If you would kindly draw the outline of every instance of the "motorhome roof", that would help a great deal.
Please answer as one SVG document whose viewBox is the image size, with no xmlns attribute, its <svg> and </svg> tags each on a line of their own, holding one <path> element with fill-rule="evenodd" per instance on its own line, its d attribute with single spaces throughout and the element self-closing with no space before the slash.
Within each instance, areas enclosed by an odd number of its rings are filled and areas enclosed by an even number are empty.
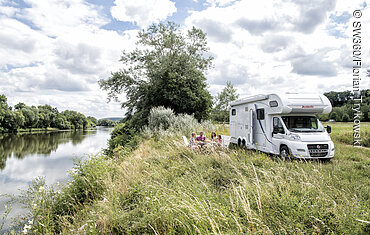
<svg viewBox="0 0 370 235">
<path fill-rule="evenodd" d="M 268 99 L 269 95 L 265 95 L 259 94 L 261 95 L 257 95 L 246 97 L 242 99 L 237 100 L 230 103 L 231 106 L 241 105 L 242 104 L 254 102 Z"/>
<path fill-rule="evenodd" d="M 326 96 L 319 94 L 307 94 L 288 93 L 284 94 L 274 94 L 260 95 L 250 96 L 230 103 L 230 107 L 266 100 L 279 102 L 277 106 L 271 106 L 271 113 L 324 113 L 330 113 L 332 107 L 330 102 Z"/>
</svg>

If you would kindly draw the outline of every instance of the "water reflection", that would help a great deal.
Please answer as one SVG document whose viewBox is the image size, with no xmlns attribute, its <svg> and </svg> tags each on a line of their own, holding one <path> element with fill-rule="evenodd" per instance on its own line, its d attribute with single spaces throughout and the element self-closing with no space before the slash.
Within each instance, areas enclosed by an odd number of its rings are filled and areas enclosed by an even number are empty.
<svg viewBox="0 0 370 235">
<path fill-rule="evenodd" d="M 8 134 L 0 135 L 0 170 L 4 169 L 6 165 L 6 160 L 12 156 L 18 159 L 22 159 L 28 156 L 35 154 L 45 155 L 49 155 L 57 150 L 59 145 L 64 143 L 71 142 L 74 146 L 80 143 L 90 134 L 96 134 L 96 130 L 91 130 L 87 131 L 66 131 L 45 133 L 25 134 Z"/>
<path fill-rule="evenodd" d="M 71 132 L 59 132 L 32 134 L 14 135 L 0 135 L 0 195 L 19 195 L 21 190 L 27 189 L 33 179 L 39 176 L 45 177 L 46 184 L 50 185 L 58 182 L 62 183 L 68 181 L 68 176 L 67 171 L 73 168 L 73 158 L 78 157 L 85 157 L 89 154 L 96 154 L 103 148 L 105 148 L 112 129 L 100 127 L 96 130 L 92 130 Z M 6 230 L 9 226 L 9 219 L 26 212 L 18 205 L 13 205 L 13 209 L 6 223 Z M 0 197 L 0 221 L 1 216 L 4 211 L 4 204 L 9 200 L 5 197 Z"/>
</svg>

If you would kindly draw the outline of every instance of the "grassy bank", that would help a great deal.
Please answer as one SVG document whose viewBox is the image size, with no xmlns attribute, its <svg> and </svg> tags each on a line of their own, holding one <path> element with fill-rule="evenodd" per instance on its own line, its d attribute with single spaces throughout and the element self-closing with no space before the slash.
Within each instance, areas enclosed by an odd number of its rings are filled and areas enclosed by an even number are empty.
<svg viewBox="0 0 370 235">
<path fill-rule="evenodd" d="M 38 133 L 43 132 L 54 131 L 58 131 L 61 129 L 55 128 L 47 127 L 49 128 L 34 128 L 18 129 L 17 132 L 20 133 L 26 133 L 24 132 L 31 133 Z"/>
<path fill-rule="evenodd" d="M 72 179 L 67 185 L 46 187 L 41 180 L 36 181 L 25 196 L 25 200 L 31 212 L 24 226 L 29 233 L 99 234 L 104 233 L 143 234 L 196 234 L 275 233 L 279 234 L 304 233 L 364 234 L 370 233 L 370 224 L 361 221 L 370 221 L 369 198 L 369 186 L 370 150 L 366 148 L 355 148 L 339 141 L 337 135 L 343 127 L 334 123 L 332 136 L 336 145 L 336 156 L 331 162 L 325 163 L 314 161 L 282 161 L 275 157 L 252 151 L 236 150 L 216 150 L 207 155 L 189 150 L 184 146 L 180 135 L 167 132 L 149 138 L 144 136 L 138 148 L 132 152 L 117 148 L 113 157 L 95 156 L 85 162 L 79 162 L 72 173 Z M 228 128 L 221 127 L 224 134 Z M 363 125 L 367 131 L 369 126 Z"/>
</svg>

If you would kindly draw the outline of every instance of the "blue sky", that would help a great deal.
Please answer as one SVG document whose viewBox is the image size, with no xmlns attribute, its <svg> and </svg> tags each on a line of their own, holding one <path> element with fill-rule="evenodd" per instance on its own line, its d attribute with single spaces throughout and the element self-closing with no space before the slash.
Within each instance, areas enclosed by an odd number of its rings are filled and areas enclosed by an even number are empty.
<svg viewBox="0 0 370 235">
<path fill-rule="evenodd" d="M 349 1 L 343 0 L 298 0 L 294 1 L 270 0 L 134 0 L 11 0 L 0 0 L 0 93 L 4 93 L 8 98 L 8 103 L 12 106 L 19 102 L 34 105 L 50 104 L 60 110 L 71 109 L 100 118 L 110 116 L 123 116 L 124 112 L 117 103 L 106 103 L 106 93 L 100 90 L 97 81 L 103 78 L 108 78 L 111 72 L 116 71 L 122 66 L 119 61 L 122 50 L 134 50 L 138 30 L 144 29 L 153 23 L 173 21 L 180 25 L 183 31 L 194 26 L 206 32 L 211 53 L 214 57 L 214 66 L 206 75 L 210 93 L 215 96 L 224 86 L 227 81 L 231 81 L 236 87 L 241 96 L 275 92 L 318 92 L 350 90 L 352 82 L 352 22 L 359 19 L 362 23 L 363 78 L 361 82 L 362 89 L 369 88 L 369 79 L 364 76 L 370 57 L 370 10 L 364 0 Z M 362 11 L 362 17 L 356 20 L 351 13 L 358 9 Z M 126 98 L 122 94 L 121 101 Z"/>
</svg>

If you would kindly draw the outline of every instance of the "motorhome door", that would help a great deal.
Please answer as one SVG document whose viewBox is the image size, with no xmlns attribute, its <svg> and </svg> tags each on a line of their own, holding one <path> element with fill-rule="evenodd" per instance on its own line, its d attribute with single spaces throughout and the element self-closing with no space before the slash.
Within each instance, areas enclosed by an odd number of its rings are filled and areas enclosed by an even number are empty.
<svg viewBox="0 0 370 235">
<path fill-rule="evenodd" d="M 251 108 L 249 111 L 249 121 L 247 131 L 247 144 L 250 145 L 248 146 L 253 145 L 253 111 Z"/>
<path fill-rule="evenodd" d="M 281 153 L 280 152 L 279 145 L 280 147 L 281 142 L 284 138 L 285 134 L 285 131 L 282 123 L 279 117 L 273 117 L 273 125 L 272 138 L 273 152 L 277 154 Z"/>
</svg>

